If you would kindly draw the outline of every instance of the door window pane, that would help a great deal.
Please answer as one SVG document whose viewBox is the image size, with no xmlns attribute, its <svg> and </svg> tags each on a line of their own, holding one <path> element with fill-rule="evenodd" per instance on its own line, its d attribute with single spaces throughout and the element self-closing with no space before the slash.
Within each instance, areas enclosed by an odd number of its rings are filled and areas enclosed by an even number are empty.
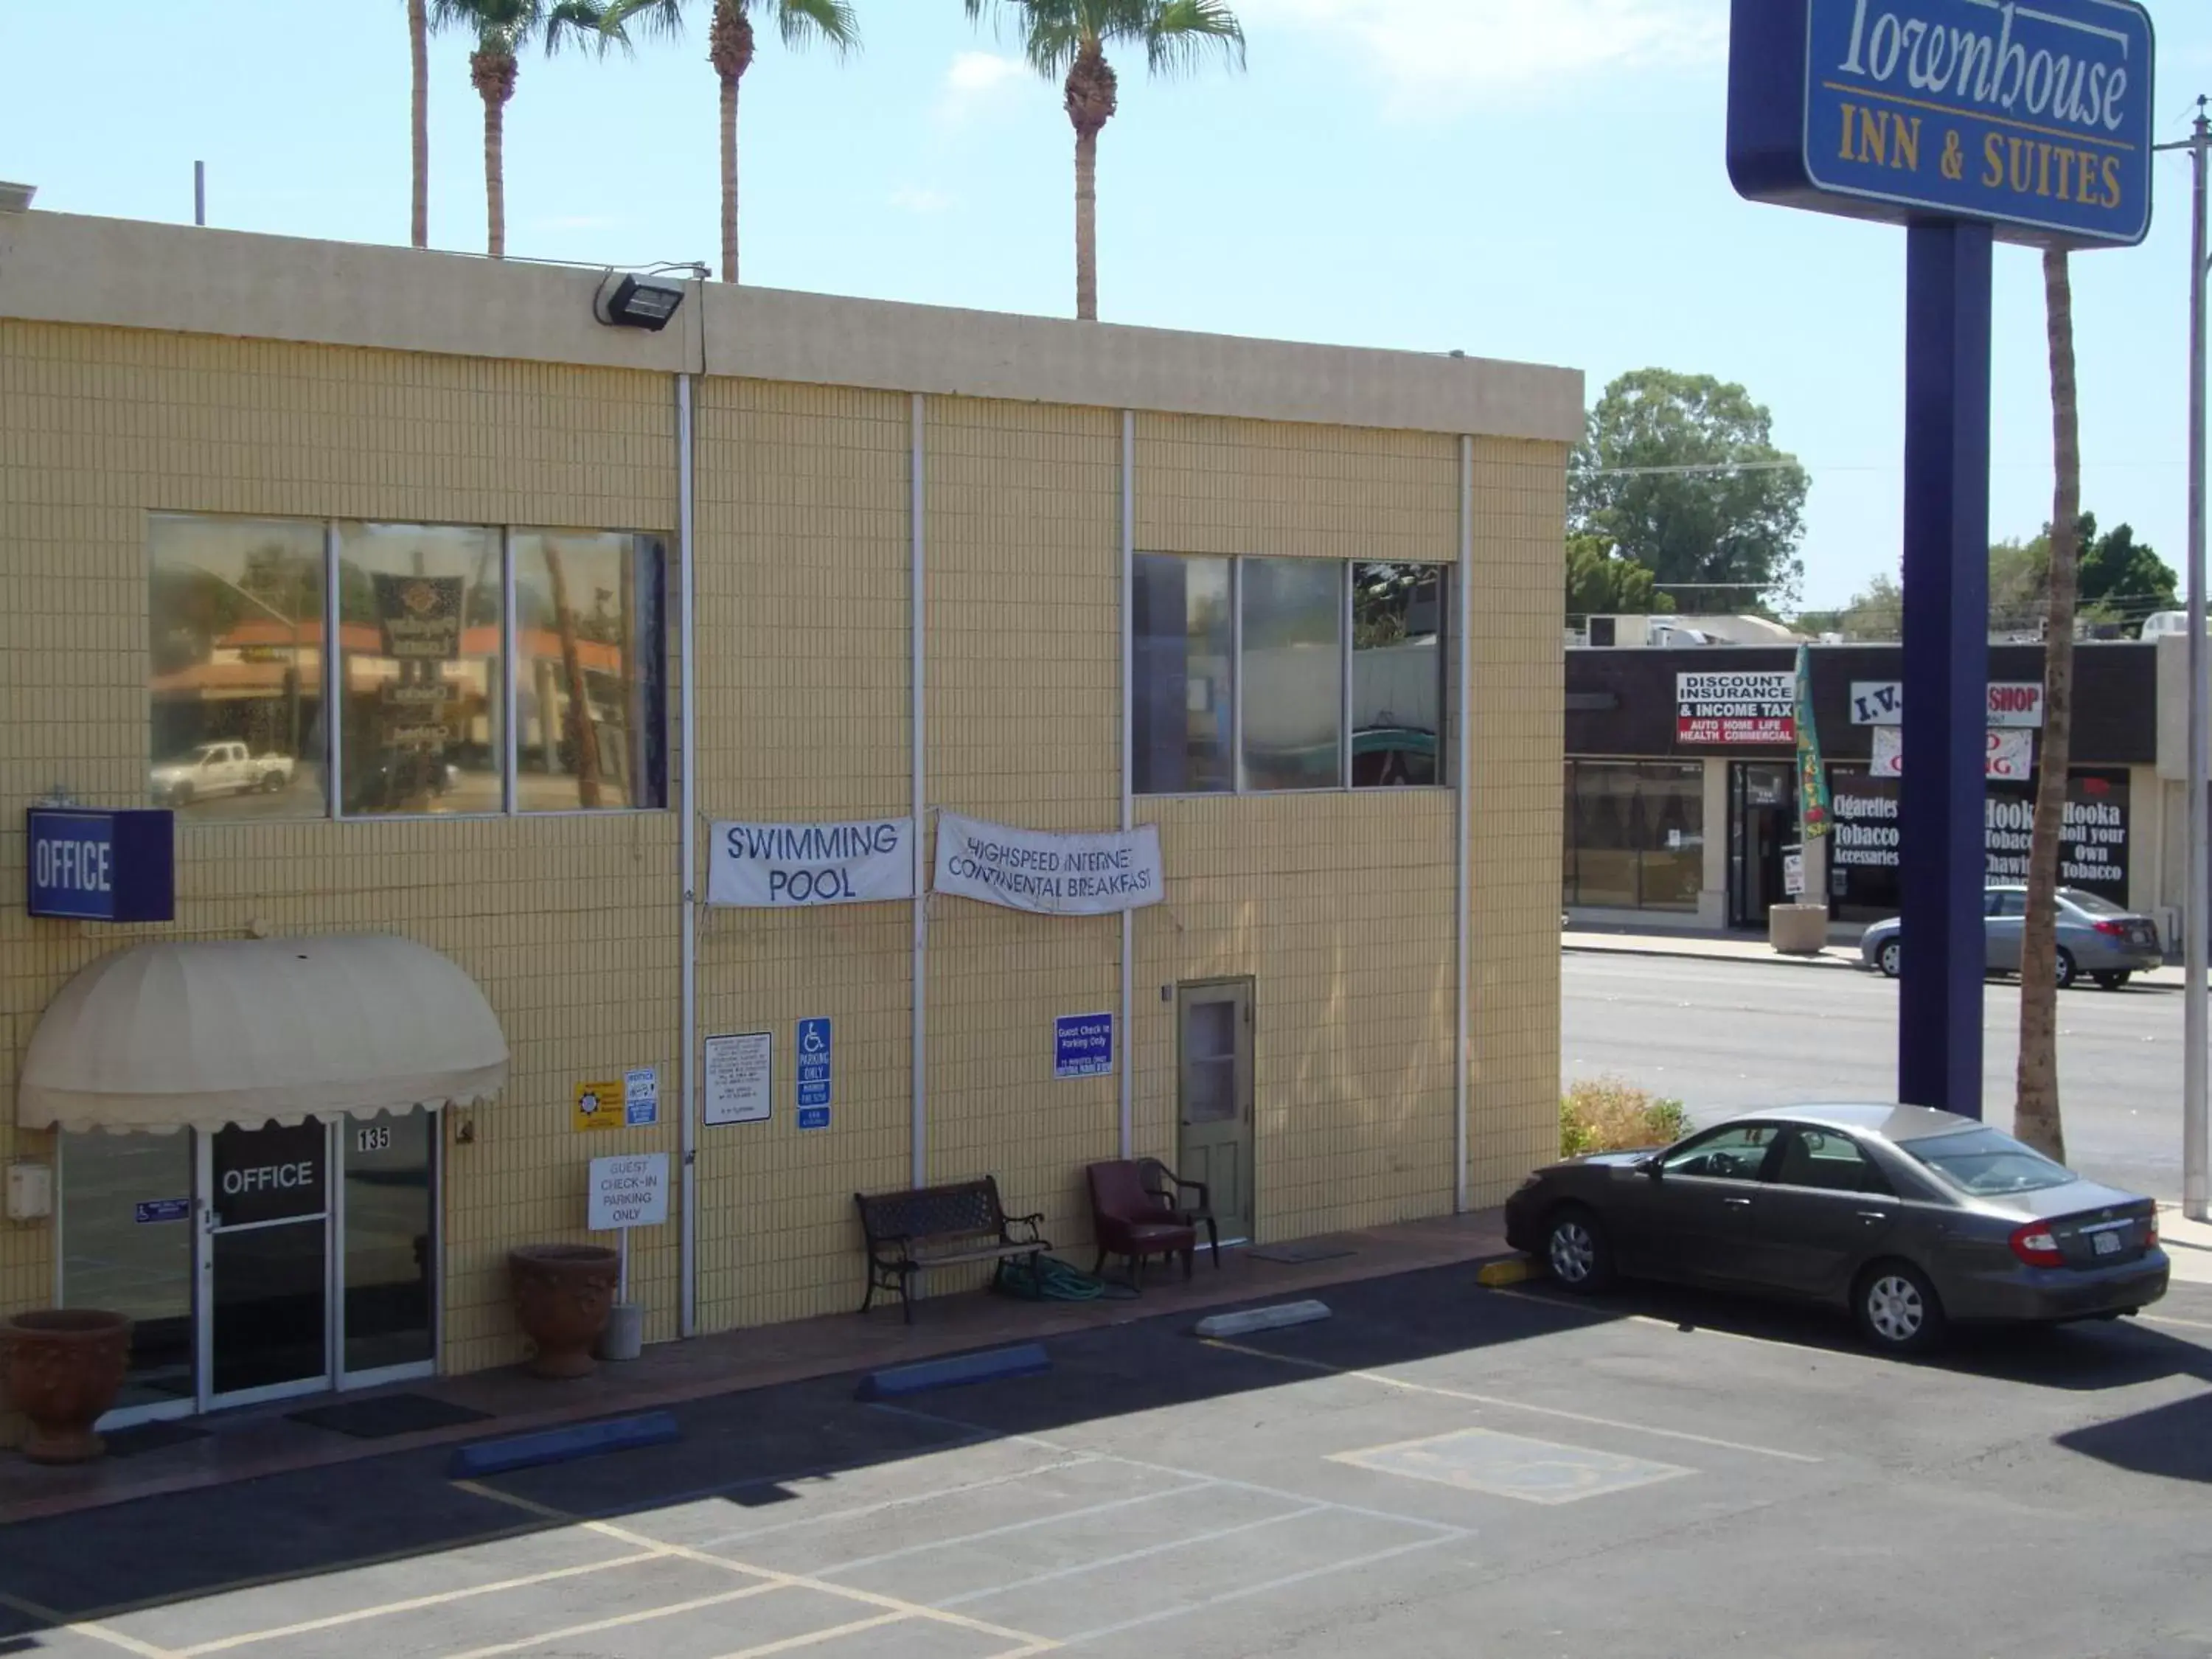
<svg viewBox="0 0 2212 1659">
<path fill-rule="evenodd" d="M 1184 1015 L 1184 1116 L 1188 1123 L 1224 1122 L 1236 1119 L 1241 1111 L 1237 1086 L 1237 1005 L 1232 1000 L 1207 1000 L 1188 1003 Z"/>
<path fill-rule="evenodd" d="M 1883 1195 L 1892 1193 L 1889 1182 L 1852 1139 L 1838 1133 L 1808 1128 L 1790 1131 L 1785 1137 L 1775 1180 L 1779 1184 L 1838 1192 Z"/>
<path fill-rule="evenodd" d="M 1231 609 L 1231 562 L 1225 559 L 1139 554 L 1135 561 L 1133 607 L 1132 765 L 1135 793 L 1154 794 L 1219 792 L 1231 788 L 1233 620 Z"/>
<path fill-rule="evenodd" d="M 1443 568 L 1429 565 L 1357 563 L 1352 567 L 1352 778 L 1354 787 L 1431 786 L 1442 782 L 1445 672 Z"/>
<path fill-rule="evenodd" d="M 1742 1180 L 1756 1180 L 1778 1132 L 1771 1124 L 1726 1127 L 1691 1143 L 1665 1159 L 1663 1168 L 1667 1175 Z"/>
<path fill-rule="evenodd" d="M 193 1147 L 190 1133 L 113 1134 L 102 1132 L 60 1136 L 61 1305 L 123 1313 L 134 1322 L 130 1369 L 116 1406 L 121 1409 L 193 1397 Z"/>
<path fill-rule="evenodd" d="M 1255 791 L 1330 788 L 1342 785 L 1345 608 L 1343 565 L 1322 560 L 1249 559 L 1242 566 L 1242 658 L 1238 681 L 1243 702 L 1242 787 Z"/>
<path fill-rule="evenodd" d="M 355 816 L 496 811 L 504 809 L 500 537 L 484 528 L 350 524 L 339 526 L 343 810 Z"/>
<path fill-rule="evenodd" d="M 659 807 L 665 804 L 661 710 L 665 708 L 659 605 L 662 546 L 656 538 L 612 532 L 517 531 L 513 535 L 516 646 L 514 700 L 517 754 L 516 805 L 522 811 Z"/>
<path fill-rule="evenodd" d="M 325 537 L 320 523 L 155 514 L 149 520 L 149 673 L 151 794 L 189 820 L 313 817 L 325 811 L 323 647 Z"/>
<path fill-rule="evenodd" d="M 351 1120 L 341 1127 L 344 1189 L 344 1370 L 358 1373 L 433 1359 L 432 1131 L 437 1120 L 418 1107 L 409 1112 Z"/>
</svg>

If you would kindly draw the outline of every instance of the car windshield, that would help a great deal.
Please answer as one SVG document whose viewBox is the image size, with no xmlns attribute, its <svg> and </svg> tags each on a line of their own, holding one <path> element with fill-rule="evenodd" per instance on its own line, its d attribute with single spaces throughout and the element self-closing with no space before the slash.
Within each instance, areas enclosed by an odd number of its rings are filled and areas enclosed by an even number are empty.
<svg viewBox="0 0 2212 1659">
<path fill-rule="evenodd" d="M 1990 1196 L 2040 1190 L 2065 1184 L 2078 1178 L 2071 1172 L 2008 1136 L 1985 1127 L 1899 1143 L 1902 1150 L 1953 1186 L 1972 1196 Z"/>
<path fill-rule="evenodd" d="M 2131 914 L 2124 908 L 2100 896 L 2078 889 L 2063 888 L 2059 890 L 2059 896 L 2074 908 L 2089 915 L 2102 917 L 2118 917 Z"/>
</svg>

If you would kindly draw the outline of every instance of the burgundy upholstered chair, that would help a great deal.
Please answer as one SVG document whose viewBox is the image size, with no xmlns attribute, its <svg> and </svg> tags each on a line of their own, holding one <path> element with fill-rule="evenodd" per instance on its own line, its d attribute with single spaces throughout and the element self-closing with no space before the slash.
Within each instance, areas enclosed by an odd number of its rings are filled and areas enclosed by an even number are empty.
<svg viewBox="0 0 2212 1659">
<path fill-rule="evenodd" d="M 1176 1210 L 1146 1188 L 1139 1163 L 1127 1160 L 1091 1164 L 1086 1173 L 1098 1254 L 1093 1272 L 1102 1271 L 1109 1254 L 1128 1258 L 1131 1284 L 1140 1290 L 1144 1261 L 1151 1255 L 1181 1255 L 1186 1280 L 1192 1275 L 1196 1243 L 1196 1228 L 1183 1220 Z"/>
</svg>

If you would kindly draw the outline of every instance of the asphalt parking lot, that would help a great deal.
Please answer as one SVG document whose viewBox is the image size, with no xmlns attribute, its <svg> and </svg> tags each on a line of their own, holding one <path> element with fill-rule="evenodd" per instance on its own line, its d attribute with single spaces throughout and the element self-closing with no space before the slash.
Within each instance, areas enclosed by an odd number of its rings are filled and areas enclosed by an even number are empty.
<svg viewBox="0 0 2212 1659">
<path fill-rule="evenodd" d="M 13 1526 L 0 1534 L 0 1652 L 143 1659 L 589 1656 L 608 1659 L 1007 1659 L 1060 1650 L 1169 1659 L 1262 1656 L 2076 1654 L 2164 1656 L 2212 1652 L 2212 1588 L 2200 1535 L 2212 1461 L 2212 1291 L 2184 1286 L 2146 1319 L 2051 1333 L 1976 1336 L 1926 1365 L 1861 1356 L 1843 1326 L 1818 1316 L 1640 1291 L 1592 1308 L 1536 1288 L 1485 1291 L 1464 1267 L 1339 1287 L 1332 1322 L 1218 1346 L 1165 1319 L 1058 1340 L 1049 1375 L 937 1392 L 902 1407 L 858 1404 L 848 1377 L 683 1407 L 681 1443 L 467 1483 L 447 1480 L 445 1452 L 400 1455 Z"/>
</svg>

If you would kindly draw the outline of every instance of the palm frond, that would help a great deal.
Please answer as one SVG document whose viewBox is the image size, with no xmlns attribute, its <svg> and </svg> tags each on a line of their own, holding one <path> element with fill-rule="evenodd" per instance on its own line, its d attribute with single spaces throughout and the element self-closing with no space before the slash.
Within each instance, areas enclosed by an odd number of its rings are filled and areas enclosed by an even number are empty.
<svg viewBox="0 0 2212 1659">
<path fill-rule="evenodd" d="M 1149 69 L 1154 74 L 1170 76 L 1194 70 L 1207 57 L 1218 53 L 1226 58 L 1231 68 L 1241 70 L 1245 66 L 1246 41 L 1243 26 L 1225 0 L 1153 0 L 1144 33 Z"/>
<path fill-rule="evenodd" d="M 799 47 L 817 36 L 842 54 L 859 48 L 860 36 L 857 16 L 850 0 L 774 0 L 781 37 L 787 46 Z"/>
<path fill-rule="evenodd" d="M 678 39 L 682 36 L 686 7 L 685 0 L 616 0 L 607 8 L 602 27 L 611 33 L 626 33 L 634 24 L 640 34 L 647 38 Z"/>
<path fill-rule="evenodd" d="M 629 52 L 632 44 L 618 25 L 610 27 L 608 8 L 594 0 L 557 0 L 543 9 L 539 27 L 547 56 L 556 56 L 564 44 L 573 40 L 580 47 L 588 42 L 602 53 L 614 46 Z"/>
</svg>

